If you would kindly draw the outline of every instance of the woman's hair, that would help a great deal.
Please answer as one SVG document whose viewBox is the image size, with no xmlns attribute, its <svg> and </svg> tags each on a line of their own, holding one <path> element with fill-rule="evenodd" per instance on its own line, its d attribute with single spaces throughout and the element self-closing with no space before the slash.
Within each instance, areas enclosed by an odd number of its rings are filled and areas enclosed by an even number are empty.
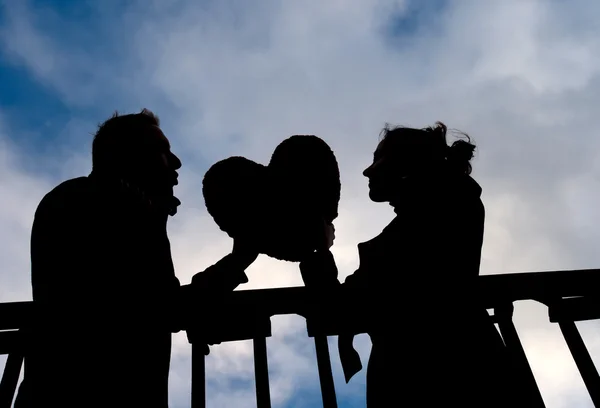
<svg viewBox="0 0 600 408">
<path fill-rule="evenodd" d="M 399 126 L 395 127 L 385 126 L 381 133 L 381 143 L 385 143 L 386 148 L 394 149 L 398 148 L 402 148 L 406 157 L 412 160 L 422 160 L 429 161 L 433 164 L 435 163 L 444 162 L 446 170 L 453 173 L 464 174 L 471 174 L 472 168 L 470 161 L 473 157 L 476 146 L 471 142 L 471 138 L 465 133 L 457 131 L 463 138 L 455 141 L 450 146 L 447 144 L 446 135 L 448 130 L 445 124 L 438 121 L 434 126 L 418 129 L 410 128 Z"/>
</svg>

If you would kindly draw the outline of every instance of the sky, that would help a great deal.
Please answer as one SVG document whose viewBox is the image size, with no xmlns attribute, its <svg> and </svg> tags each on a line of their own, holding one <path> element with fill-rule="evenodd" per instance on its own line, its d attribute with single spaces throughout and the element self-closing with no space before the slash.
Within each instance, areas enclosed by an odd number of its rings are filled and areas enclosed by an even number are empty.
<svg viewBox="0 0 600 408">
<path fill-rule="evenodd" d="M 376 236 L 394 216 L 390 206 L 369 202 L 362 170 L 369 164 L 382 127 L 388 123 L 424 128 L 438 120 L 469 134 L 477 146 L 473 176 L 483 187 L 486 221 L 481 274 L 600 268 L 600 214 L 596 209 L 600 199 L 600 141 L 594 113 L 600 105 L 600 2 L 593 0 L 308 0 L 300 2 L 268 0 L 130 0 L 124 1 L 0 0 L 0 302 L 30 300 L 29 239 L 34 210 L 42 197 L 62 180 L 88 174 L 91 167 L 91 141 L 97 125 L 116 111 L 127 113 L 149 108 L 159 115 L 163 130 L 183 162 L 177 194 L 183 202 L 178 214 L 170 220 L 169 231 L 177 276 L 183 284 L 228 253 L 233 245 L 206 212 L 201 192 L 201 178 L 213 162 L 236 154 L 266 164 L 277 143 L 294 134 L 315 134 L 328 141 L 338 157 L 343 185 L 333 251 L 342 279 L 358 267 L 357 244 Z M 517 302 L 514 320 L 548 408 L 593 406 L 557 326 L 548 322 L 547 309 L 533 302 Z M 320 397 L 314 345 L 307 336 L 305 322 L 298 316 L 273 317 L 273 335 L 267 342 L 273 407 L 319 407 Z M 209 407 L 255 407 L 251 342 L 234 342 L 213 347 L 207 359 L 207 395 Z M 170 381 L 170 406 L 176 408 L 190 407 L 190 348 L 184 333 L 174 335 Z M 239 289 L 302 285 L 297 265 L 260 256 L 247 272 L 250 282 Z M 365 370 L 345 385 L 334 339 L 330 348 L 339 407 L 365 407 Z M 596 363 L 600 363 L 600 327 L 594 321 L 577 324 Z M 355 340 L 365 367 L 371 346 L 367 335 Z"/>
</svg>

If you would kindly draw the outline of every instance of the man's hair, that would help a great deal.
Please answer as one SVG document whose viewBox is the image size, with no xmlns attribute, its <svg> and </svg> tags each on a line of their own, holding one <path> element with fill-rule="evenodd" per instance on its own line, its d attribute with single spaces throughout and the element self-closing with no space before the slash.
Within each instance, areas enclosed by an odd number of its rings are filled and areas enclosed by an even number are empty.
<svg viewBox="0 0 600 408">
<path fill-rule="evenodd" d="M 119 166 L 124 164 L 124 162 L 133 152 L 139 146 L 142 129 L 147 126 L 160 126 L 159 118 L 152 112 L 144 107 L 140 113 L 132 114 L 120 115 L 116 112 L 107 120 L 99 125 L 92 144 L 92 164 L 94 169 L 102 168 L 108 166 Z"/>
</svg>

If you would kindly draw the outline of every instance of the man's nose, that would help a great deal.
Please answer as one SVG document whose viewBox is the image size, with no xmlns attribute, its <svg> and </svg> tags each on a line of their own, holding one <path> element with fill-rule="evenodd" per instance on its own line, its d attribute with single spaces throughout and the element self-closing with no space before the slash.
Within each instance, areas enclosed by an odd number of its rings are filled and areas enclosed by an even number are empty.
<svg viewBox="0 0 600 408">
<path fill-rule="evenodd" d="M 177 170 L 182 167 L 182 163 L 180 159 L 174 154 L 172 154 L 171 161 L 171 165 L 173 166 L 174 170 Z"/>
<path fill-rule="evenodd" d="M 364 175 L 362 176 L 369 177 L 370 173 L 371 173 L 371 169 L 373 166 L 371 165 L 369 166 L 364 170 L 362 174 Z"/>
</svg>

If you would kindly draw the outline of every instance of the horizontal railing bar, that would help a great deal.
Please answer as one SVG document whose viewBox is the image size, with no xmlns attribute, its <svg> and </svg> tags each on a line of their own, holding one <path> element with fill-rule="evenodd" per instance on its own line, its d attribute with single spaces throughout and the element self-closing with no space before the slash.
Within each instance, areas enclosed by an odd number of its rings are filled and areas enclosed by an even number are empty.
<svg viewBox="0 0 600 408">
<path fill-rule="evenodd" d="M 562 321 L 580 321 L 600 319 L 600 296 L 590 296 L 588 297 L 579 297 L 564 299 L 549 305 L 549 316 L 550 322 L 555 323 Z"/>
<path fill-rule="evenodd" d="M 557 298 L 594 295 L 597 291 L 595 283 L 600 275 L 600 269 L 583 269 L 581 270 L 570 270 L 539 272 L 509 273 L 489 275 L 483 275 L 479 277 L 479 292 L 486 308 L 491 308 L 503 301 L 536 300 L 543 302 Z"/>
<path fill-rule="evenodd" d="M 0 332 L 0 355 L 8 354 L 18 350 L 19 347 L 22 343 L 22 337 L 21 333 L 17 330 L 13 330 L 9 331 Z"/>
<path fill-rule="evenodd" d="M 588 295 L 595 293 L 595 283 L 600 275 L 600 269 L 577 270 L 542 272 L 510 273 L 491 275 L 483 275 L 478 278 L 478 286 L 477 291 L 485 308 L 490 309 L 502 303 L 524 300 L 532 300 L 543 301 L 547 299 Z M 293 287 L 234 291 L 228 298 L 226 302 L 228 309 L 246 311 L 259 317 L 292 314 L 306 315 L 308 307 L 312 301 L 313 295 L 303 286 Z M 21 329 L 33 312 L 33 302 L 13 302 L 11 303 L 0 303 L 0 330 Z M 203 309 L 202 299 L 193 299 L 188 303 L 194 308 Z M 334 294 L 326 303 L 335 304 L 336 300 Z M 428 297 L 426 291 L 423 296 Z"/>
<path fill-rule="evenodd" d="M 21 302 L 0 303 L 0 330 L 12 330 L 21 328 L 27 318 L 32 314 L 34 305 L 32 301 L 19 301 Z"/>
</svg>

